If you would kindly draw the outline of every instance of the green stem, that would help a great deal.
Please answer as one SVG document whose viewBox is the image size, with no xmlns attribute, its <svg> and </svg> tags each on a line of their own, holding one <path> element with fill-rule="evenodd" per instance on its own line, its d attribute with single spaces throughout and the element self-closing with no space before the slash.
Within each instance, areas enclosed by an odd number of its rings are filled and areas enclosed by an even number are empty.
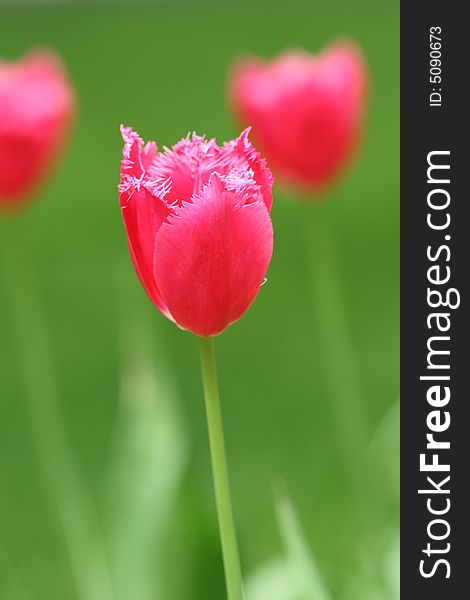
<svg viewBox="0 0 470 600">
<path fill-rule="evenodd" d="M 214 485 L 226 582 L 228 600 L 243 600 L 243 590 L 237 542 L 233 516 L 224 439 L 216 368 L 214 338 L 201 338 L 200 343 L 201 362 L 211 454 Z"/>
<path fill-rule="evenodd" d="M 335 243 L 330 229 L 329 216 L 325 206 L 316 205 L 314 214 L 310 214 L 305 220 L 307 224 L 308 247 L 313 299 L 320 341 L 322 348 L 327 387 L 333 408 L 344 460 L 351 473 L 356 474 L 364 456 L 366 432 L 363 411 L 363 400 L 359 389 L 353 355 L 347 328 Z"/>
<path fill-rule="evenodd" d="M 55 366 L 49 342 L 45 320 L 37 294 L 29 261 L 28 240 L 25 234 L 23 217 L 12 215 L 9 221 L 2 223 L 0 257 L 4 261 L 5 271 L 1 279 L 6 297 L 11 307 L 10 322 L 20 362 L 21 372 L 38 460 L 42 469 L 47 491 L 55 504 L 69 555 L 77 589 L 77 597 L 84 600 L 112 600 L 113 596 L 104 547 L 99 532 L 98 518 L 92 498 L 79 474 L 74 455 L 68 439 L 61 409 Z"/>
<path fill-rule="evenodd" d="M 373 490 L 366 461 L 367 439 L 367 431 L 364 410 L 364 398 L 359 384 L 354 351 L 349 335 L 347 314 L 344 302 L 344 293 L 335 237 L 332 230 L 330 204 L 317 204 L 306 217 L 308 260 L 311 272 L 312 297 L 322 358 L 322 364 L 325 375 L 326 392 L 330 401 L 337 434 L 339 449 L 348 480 L 350 492 L 348 506 L 351 515 L 349 522 L 352 538 L 357 540 L 359 549 L 363 548 L 377 506 L 372 499 Z"/>
</svg>

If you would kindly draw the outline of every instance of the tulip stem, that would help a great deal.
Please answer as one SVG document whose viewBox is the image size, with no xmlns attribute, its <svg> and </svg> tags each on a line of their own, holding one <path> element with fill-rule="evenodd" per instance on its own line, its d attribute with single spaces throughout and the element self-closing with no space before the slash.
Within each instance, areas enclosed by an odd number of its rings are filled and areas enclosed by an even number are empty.
<svg viewBox="0 0 470 600">
<path fill-rule="evenodd" d="M 232 507 L 225 447 L 216 367 L 214 338 L 201 338 L 200 343 L 201 362 L 206 409 L 212 465 L 213 476 L 222 550 L 227 592 L 228 600 L 243 600 L 243 590 L 239 556 Z"/>
<path fill-rule="evenodd" d="M 31 266 L 29 262 L 28 241 L 23 230 L 25 220 L 13 214 L 1 231 L 4 243 L 0 249 L 5 265 L 5 272 L 1 282 L 5 287 L 6 300 L 10 301 L 12 332 L 16 342 L 28 406 L 37 457 L 43 472 L 47 491 L 55 505 L 63 532 L 76 584 L 77 598 L 91 600 L 112 600 L 113 596 L 104 545 L 99 532 L 98 518 L 93 501 L 76 466 L 75 457 L 69 443 L 61 409 L 55 367 L 47 333 L 45 319 L 34 285 Z"/>
<path fill-rule="evenodd" d="M 363 410 L 363 400 L 359 388 L 343 303 L 343 294 L 336 249 L 329 221 L 328 207 L 315 205 L 315 213 L 304 220 L 308 223 L 308 245 L 313 299 L 323 356 L 327 387 L 331 400 L 346 467 L 354 478 L 358 475 L 364 456 L 366 434 Z"/>
</svg>

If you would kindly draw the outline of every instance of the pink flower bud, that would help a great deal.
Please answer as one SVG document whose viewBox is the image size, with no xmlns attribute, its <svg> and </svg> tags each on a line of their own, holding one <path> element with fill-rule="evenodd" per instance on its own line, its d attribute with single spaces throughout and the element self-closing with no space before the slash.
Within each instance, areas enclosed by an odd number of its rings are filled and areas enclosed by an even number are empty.
<svg viewBox="0 0 470 600">
<path fill-rule="evenodd" d="M 23 203 L 44 178 L 61 149 L 69 129 L 74 113 L 74 94 L 59 58 L 51 52 L 38 51 L 30 54 L 15 63 L 0 61 L 0 206 L 6 207 Z"/>
<path fill-rule="evenodd" d="M 164 315 L 182 328 L 204 337 L 217 335 L 241 317 L 256 298 L 271 259 L 273 246 L 273 230 L 269 213 L 272 203 L 272 176 L 264 161 L 250 143 L 247 130 L 237 139 L 221 146 L 196 135 L 182 140 L 172 148 L 159 153 L 154 142 L 144 144 L 140 137 L 129 128 L 121 127 L 124 145 L 121 167 L 120 201 L 131 257 L 138 276 L 150 299 Z"/>
<path fill-rule="evenodd" d="M 270 62 L 253 59 L 240 62 L 232 72 L 229 89 L 232 105 L 243 123 L 252 123 L 254 137 L 261 151 L 266 157 L 270 166 L 283 184 L 308 193 L 322 190 L 334 180 L 351 157 L 355 149 L 362 130 L 367 81 L 366 67 L 359 49 L 351 43 L 337 43 L 316 56 L 301 52 L 287 52 Z"/>
</svg>

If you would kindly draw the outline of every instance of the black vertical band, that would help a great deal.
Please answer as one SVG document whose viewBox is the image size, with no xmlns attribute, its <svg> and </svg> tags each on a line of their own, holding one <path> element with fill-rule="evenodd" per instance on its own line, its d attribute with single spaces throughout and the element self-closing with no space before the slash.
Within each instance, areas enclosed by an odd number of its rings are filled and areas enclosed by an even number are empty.
<svg viewBox="0 0 470 600">
<path fill-rule="evenodd" d="M 403 600 L 461 599 L 469 594 L 466 580 L 470 572 L 468 564 L 470 463 L 470 385 L 470 332 L 467 300 L 470 274 L 470 199 L 467 187 L 470 174 L 468 98 L 469 59 L 468 34 L 462 3 L 430 0 L 424 2 L 401 2 L 401 455 L 402 459 L 401 480 L 401 596 Z"/>
</svg>

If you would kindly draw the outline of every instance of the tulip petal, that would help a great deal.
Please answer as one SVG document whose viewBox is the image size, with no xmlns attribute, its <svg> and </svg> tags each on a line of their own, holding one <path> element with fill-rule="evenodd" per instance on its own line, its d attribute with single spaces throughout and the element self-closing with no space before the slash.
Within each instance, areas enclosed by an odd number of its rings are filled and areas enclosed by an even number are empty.
<svg viewBox="0 0 470 600">
<path fill-rule="evenodd" d="M 126 229 L 129 248 L 133 264 L 140 281 L 149 297 L 165 316 L 171 318 L 165 305 L 162 300 L 153 272 L 153 261 L 155 241 L 155 237 L 161 225 L 170 213 L 171 209 L 163 199 L 165 192 L 165 186 L 156 187 L 154 183 L 146 180 L 147 170 L 155 156 L 156 150 L 155 144 L 149 142 L 145 147 L 140 137 L 129 128 L 121 127 L 124 142 L 123 157 L 121 165 L 121 182 L 119 188 L 121 209 Z"/>
<path fill-rule="evenodd" d="M 16 62 L 0 61 L 0 207 L 17 205 L 26 201 L 29 195 L 44 179 L 50 170 L 62 149 L 75 112 L 75 103 L 73 90 L 59 58 L 51 52 L 42 51 L 32 53 Z"/>
<path fill-rule="evenodd" d="M 165 316 L 171 318 L 165 305 L 162 300 L 159 289 L 153 274 L 153 260 L 155 235 L 168 214 L 168 208 L 164 202 L 150 194 L 144 187 L 131 193 L 127 200 L 123 200 L 123 194 L 121 194 L 121 209 L 126 229 L 129 248 L 133 264 L 140 281 L 150 299 Z"/>
<path fill-rule="evenodd" d="M 138 179 L 142 179 L 148 172 L 150 166 L 154 160 L 157 152 L 157 145 L 153 142 L 149 142 L 144 147 L 144 142 L 137 133 L 132 130 L 132 128 L 121 125 L 121 134 L 124 140 L 123 157 L 121 164 L 121 176 L 129 176 Z"/>
<path fill-rule="evenodd" d="M 236 147 L 245 161 L 253 172 L 254 179 L 261 189 L 263 199 L 269 212 L 271 211 L 273 200 L 272 192 L 273 178 L 271 172 L 267 166 L 267 162 L 253 146 L 248 138 L 252 127 L 247 127 L 242 133 L 239 138 L 235 141 Z"/>
<path fill-rule="evenodd" d="M 152 177 L 158 181 L 163 181 L 167 180 L 171 181 L 171 186 L 165 198 L 166 202 L 171 205 L 180 205 L 184 202 L 189 202 L 193 194 L 196 190 L 197 182 L 197 151 L 193 146 L 191 141 L 187 138 L 174 146 L 172 150 L 165 148 L 165 152 L 158 155 L 155 163 L 150 170 Z M 186 153 L 186 145 L 188 149 Z M 192 154 L 188 151 L 191 150 Z"/>
<path fill-rule="evenodd" d="M 247 203 L 247 195 L 253 194 L 253 181 L 230 181 L 214 173 L 200 195 L 193 196 L 192 203 L 183 205 L 176 215 L 172 215 L 162 224 L 156 237 L 154 271 L 163 300 L 178 325 L 200 336 L 215 336 L 235 321 L 249 308 L 258 293 L 271 258 L 273 246 L 273 230 L 268 211 L 259 191 L 257 200 Z"/>
<path fill-rule="evenodd" d="M 157 160 L 150 170 L 151 175 L 157 180 L 162 181 L 167 179 L 171 181 L 171 187 L 165 199 L 167 203 L 180 205 L 184 202 L 191 202 L 192 194 L 199 194 L 204 186 L 208 183 L 211 173 L 216 171 L 223 175 L 234 160 L 233 152 L 225 160 L 226 165 L 223 164 L 223 149 L 217 145 L 214 139 L 207 140 L 202 136 L 194 134 L 181 140 L 170 149 L 166 148 L 164 153 L 158 155 Z"/>
<path fill-rule="evenodd" d="M 304 52 L 285 52 L 273 61 L 246 60 L 238 64 L 232 72 L 229 91 L 232 104 L 242 122 L 251 124 L 257 144 L 278 177 L 284 184 L 306 192 L 319 191 L 334 181 L 353 155 L 362 132 L 367 80 L 367 71 L 361 52 L 353 43 L 341 42 L 333 45 L 318 55 L 310 55 Z"/>
</svg>

